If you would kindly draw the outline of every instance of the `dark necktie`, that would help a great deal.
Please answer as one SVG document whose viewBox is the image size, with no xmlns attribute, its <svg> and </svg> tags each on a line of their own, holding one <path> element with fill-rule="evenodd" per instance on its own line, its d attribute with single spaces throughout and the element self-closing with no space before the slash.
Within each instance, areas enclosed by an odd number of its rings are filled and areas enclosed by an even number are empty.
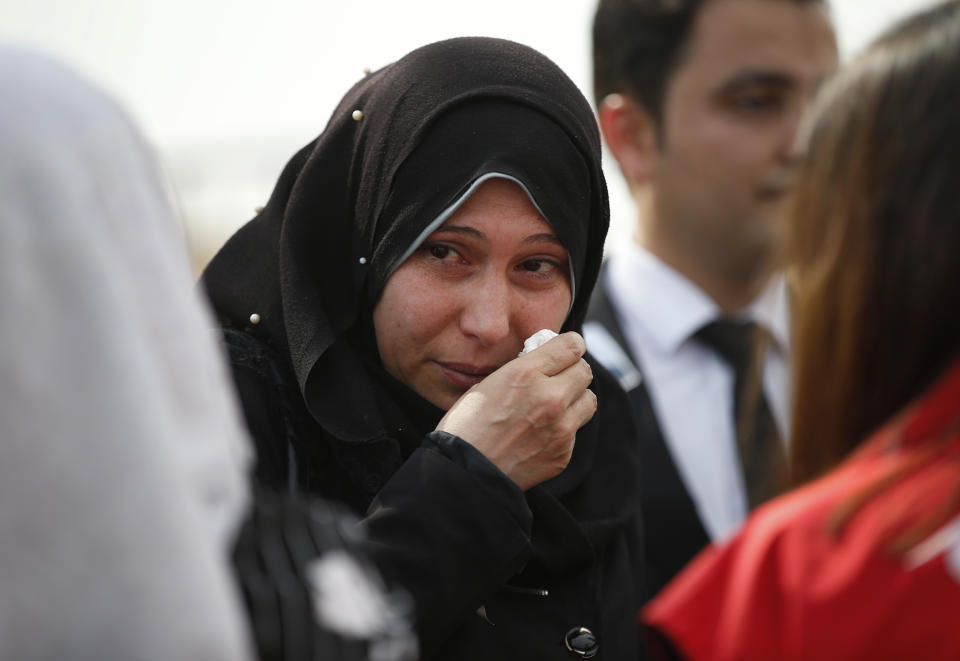
<svg viewBox="0 0 960 661">
<path fill-rule="evenodd" d="M 694 335 L 695 339 L 712 350 L 729 364 L 734 371 L 733 408 L 739 454 L 750 509 L 778 494 L 785 487 L 787 465 L 783 444 L 762 388 L 763 360 L 758 351 L 758 341 L 763 331 L 754 322 L 717 319 L 707 324 Z"/>
</svg>

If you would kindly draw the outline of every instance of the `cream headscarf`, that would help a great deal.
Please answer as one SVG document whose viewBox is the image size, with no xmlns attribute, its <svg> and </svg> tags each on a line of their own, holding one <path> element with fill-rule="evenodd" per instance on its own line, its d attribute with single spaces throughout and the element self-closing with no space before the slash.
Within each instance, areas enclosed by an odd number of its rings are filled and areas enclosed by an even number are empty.
<svg viewBox="0 0 960 661">
<path fill-rule="evenodd" d="M 210 327 L 212 323 L 194 288 L 184 249 L 148 150 L 122 111 L 89 84 L 51 60 L 20 49 L 0 46 L 0 387 L 0 659 L 248 659 L 247 631 L 227 566 L 229 545 L 246 499 L 247 440 Z"/>
</svg>

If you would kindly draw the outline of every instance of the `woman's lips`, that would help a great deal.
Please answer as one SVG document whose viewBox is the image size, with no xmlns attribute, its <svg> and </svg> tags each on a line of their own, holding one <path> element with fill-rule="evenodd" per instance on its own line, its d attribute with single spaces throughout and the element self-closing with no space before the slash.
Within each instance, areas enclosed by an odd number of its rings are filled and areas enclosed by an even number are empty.
<svg viewBox="0 0 960 661">
<path fill-rule="evenodd" d="M 480 382 L 488 375 L 498 368 L 495 366 L 479 366 L 466 364 L 441 362 L 436 362 L 445 379 L 456 388 L 466 390 Z"/>
</svg>

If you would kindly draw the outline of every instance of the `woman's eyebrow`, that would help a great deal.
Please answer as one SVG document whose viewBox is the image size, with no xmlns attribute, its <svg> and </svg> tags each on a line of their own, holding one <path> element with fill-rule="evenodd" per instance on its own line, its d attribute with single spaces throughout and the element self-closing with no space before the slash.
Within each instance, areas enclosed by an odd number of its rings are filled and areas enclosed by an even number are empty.
<svg viewBox="0 0 960 661">
<path fill-rule="evenodd" d="M 439 234 L 449 233 L 467 235 L 480 240 L 487 240 L 486 235 L 482 232 L 473 227 L 453 225 L 444 225 L 436 229 L 431 236 L 435 236 Z"/>
<path fill-rule="evenodd" d="M 475 228 L 467 226 L 449 225 L 444 225 L 435 230 L 431 237 L 444 234 L 457 234 L 469 236 L 479 240 L 487 241 L 488 237 L 482 232 Z M 531 235 L 524 238 L 521 243 L 525 244 L 547 242 L 563 246 L 561 242 L 555 234 L 546 232 Z"/>
<path fill-rule="evenodd" d="M 531 235 L 523 239 L 522 243 L 526 244 L 531 243 L 548 242 L 562 246 L 563 244 L 555 234 L 545 232 Z"/>
</svg>

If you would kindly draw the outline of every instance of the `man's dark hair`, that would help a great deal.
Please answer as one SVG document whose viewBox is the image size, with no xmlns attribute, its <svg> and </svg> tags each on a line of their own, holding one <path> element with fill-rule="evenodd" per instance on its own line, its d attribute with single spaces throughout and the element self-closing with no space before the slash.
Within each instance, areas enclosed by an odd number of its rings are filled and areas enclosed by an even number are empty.
<svg viewBox="0 0 960 661">
<path fill-rule="evenodd" d="M 608 94 L 623 93 L 638 101 L 653 117 L 658 124 L 662 121 L 665 91 L 669 80 L 684 54 L 696 15 L 705 3 L 712 0 L 599 0 L 593 22 L 593 66 L 595 102 L 598 106 Z M 793 2 L 826 4 L 826 0 L 789 0 Z"/>
</svg>

